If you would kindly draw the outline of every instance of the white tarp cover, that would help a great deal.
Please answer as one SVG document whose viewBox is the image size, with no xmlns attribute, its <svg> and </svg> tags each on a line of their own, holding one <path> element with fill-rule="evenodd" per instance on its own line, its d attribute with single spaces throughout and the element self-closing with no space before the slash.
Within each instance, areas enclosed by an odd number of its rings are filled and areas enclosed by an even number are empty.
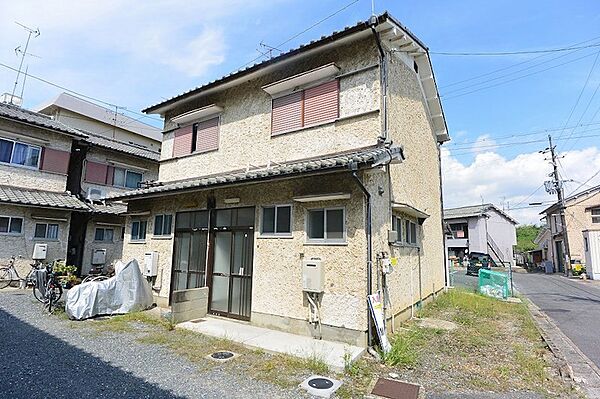
<svg viewBox="0 0 600 399">
<path fill-rule="evenodd" d="M 151 289 L 141 272 L 137 261 L 133 260 L 126 264 L 119 261 L 115 266 L 115 276 L 103 281 L 95 282 L 88 282 L 75 286 L 68 291 L 65 309 L 69 318 L 81 320 L 99 315 L 105 315 L 122 314 L 147 309 L 153 304 L 153 297 Z"/>
</svg>

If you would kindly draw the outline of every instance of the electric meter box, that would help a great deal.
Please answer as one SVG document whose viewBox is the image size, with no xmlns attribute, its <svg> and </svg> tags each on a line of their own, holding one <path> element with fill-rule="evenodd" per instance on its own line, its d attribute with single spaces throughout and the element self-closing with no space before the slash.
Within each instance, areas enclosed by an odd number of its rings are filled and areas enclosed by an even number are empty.
<svg viewBox="0 0 600 399">
<path fill-rule="evenodd" d="M 32 258 L 34 260 L 45 260 L 47 257 L 47 244 L 42 244 L 38 243 L 34 245 L 34 246 Z"/>
<path fill-rule="evenodd" d="M 314 259 L 303 260 L 302 265 L 302 271 L 303 291 L 307 292 L 311 292 L 320 293 L 324 291 L 324 285 L 325 281 L 324 273 L 323 260 L 319 258 L 312 258 Z"/>
<path fill-rule="evenodd" d="M 156 250 L 151 252 L 146 252 L 144 256 L 144 269 L 143 273 L 145 277 L 152 277 L 157 276 L 158 268 L 158 258 L 159 254 Z"/>
<path fill-rule="evenodd" d="M 104 265 L 106 262 L 106 249 L 94 249 L 92 253 L 92 265 Z"/>
</svg>

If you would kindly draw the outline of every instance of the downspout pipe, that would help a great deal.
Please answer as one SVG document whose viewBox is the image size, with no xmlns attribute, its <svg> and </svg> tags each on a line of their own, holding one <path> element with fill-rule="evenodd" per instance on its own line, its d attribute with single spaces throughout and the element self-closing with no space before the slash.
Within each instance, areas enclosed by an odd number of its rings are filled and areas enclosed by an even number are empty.
<svg viewBox="0 0 600 399">
<path fill-rule="evenodd" d="M 380 84 L 382 103 L 382 132 L 379 138 L 380 143 L 381 142 L 387 143 L 389 139 L 388 134 L 388 126 L 387 103 L 387 60 L 385 52 L 382 46 L 379 34 L 374 27 L 377 25 L 377 17 L 372 17 L 370 21 L 370 27 L 374 37 L 379 52 L 380 72 Z"/>
<path fill-rule="evenodd" d="M 351 165 L 352 175 L 364 195 L 366 204 L 366 215 L 365 226 L 367 245 L 367 295 L 372 295 L 372 213 L 371 195 L 357 174 L 357 166 L 355 163 Z M 370 347 L 373 343 L 373 328 L 371 314 L 367 305 L 368 340 L 367 345 Z"/>
</svg>

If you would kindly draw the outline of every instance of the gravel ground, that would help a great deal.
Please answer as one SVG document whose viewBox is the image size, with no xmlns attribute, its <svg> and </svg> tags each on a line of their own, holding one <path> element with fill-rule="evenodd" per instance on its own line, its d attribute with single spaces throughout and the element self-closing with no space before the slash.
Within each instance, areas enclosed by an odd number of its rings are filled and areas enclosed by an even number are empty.
<svg viewBox="0 0 600 399">
<path fill-rule="evenodd" d="M 157 345 L 146 345 L 136 342 L 139 333 L 108 333 L 84 327 L 73 328 L 71 323 L 58 317 L 47 315 L 29 291 L 3 290 L 0 294 L 0 355 L 0 398 L 215 398 L 288 398 L 307 397 L 297 390 L 285 391 L 278 387 L 234 374 L 218 367 L 202 371 L 194 364 Z"/>
</svg>

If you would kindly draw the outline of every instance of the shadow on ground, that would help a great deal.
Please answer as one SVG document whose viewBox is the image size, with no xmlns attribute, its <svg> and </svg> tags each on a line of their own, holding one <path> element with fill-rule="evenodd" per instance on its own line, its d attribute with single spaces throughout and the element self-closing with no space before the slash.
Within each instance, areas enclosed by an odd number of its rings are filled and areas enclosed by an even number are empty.
<svg viewBox="0 0 600 399">
<path fill-rule="evenodd" d="M 105 397 L 110 398 L 180 398 L 171 392 L 162 389 L 114 366 L 26 323 L 0 309 L 0 367 L 2 379 L 0 386 L 0 398 L 48 398 L 52 397 L 89 398 Z"/>
</svg>

